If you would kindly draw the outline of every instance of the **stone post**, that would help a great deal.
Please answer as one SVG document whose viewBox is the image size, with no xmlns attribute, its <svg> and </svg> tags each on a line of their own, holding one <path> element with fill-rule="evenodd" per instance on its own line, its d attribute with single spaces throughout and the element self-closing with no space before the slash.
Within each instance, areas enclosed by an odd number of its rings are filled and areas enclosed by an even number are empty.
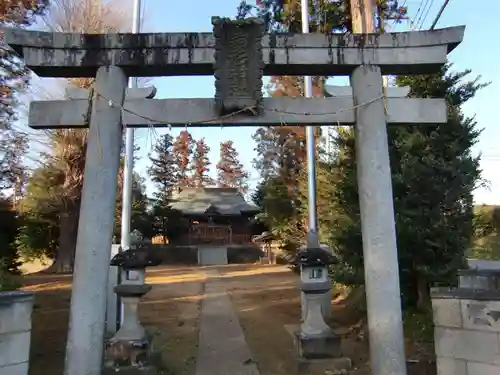
<svg viewBox="0 0 500 375">
<path fill-rule="evenodd" d="M 112 243 L 112 232 L 116 202 L 117 180 L 123 131 L 121 120 L 123 102 L 128 79 L 120 68 L 113 66 L 105 66 L 98 69 L 92 101 L 85 169 L 76 250 L 69 326 L 64 375 L 100 375 L 102 363 L 103 344 L 106 318 L 106 307 L 110 252 Z"/>
<path fill-rule="evenodd" d="M 386 126 L 386 116 L 384 104 L 381 69 L 377 66 L 364 65 L 355 69 L 350 77 L 353 90 L 353 101 L 356 108 L 355 142 L 357 161 L 358 188 L 360 205 L 363 249 L 371 365 L 373 375 L 391 374 L 406 375 L 406 369 L 399 281 L 398 260 L 396 241 L 391 175 Z"/>
</svg>

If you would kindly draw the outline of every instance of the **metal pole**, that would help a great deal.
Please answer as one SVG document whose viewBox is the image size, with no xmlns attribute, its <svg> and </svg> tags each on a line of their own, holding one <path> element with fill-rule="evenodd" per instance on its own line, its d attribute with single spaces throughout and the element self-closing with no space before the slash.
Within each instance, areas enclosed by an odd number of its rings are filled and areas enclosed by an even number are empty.
<svg viewBox="0 0 500 375">
<path fill-rule="evenodd" d="M 319 248 L 320 245 L 317 230 L 317 213 L 316 190 L 316 167 L 315 163 L 316 155 L 316 139 L 315 141 L 316 126 L 306 126 L 306 133 L 307 168 L 308 174 L 308 221 L 307 248 Z M 302 33 L 309 34 L 309 17 L 308 0 L 301 0 L 301 13 Z M 304 76 L 304 95 L 307 99 L 313 97 L 312 76 Z M 301 290 L 301 320 L 305 321 L 308 308 L 305 293 Z M 331 296 L 327 293 L 326 297 L 328 308 L 326 314 L 329 315 Z M 301 267 L 301 273 L 303 272 Z"/>
<path fill-rule="evenodd" d="M 121 220 L 121 238 L 120 242 L 122 251 L 130 249 L 131 216 L 132 206 L 132 191 L 134 155 L 134 129 L 129 127 L 126 128 L 125 143 L 125 160 L 123 174 L 122 205 Z M 139 33 L 141 16 L 141 0 L 134 0 L 132 33 Z M 133 88 L 137 88 L 138 84 L 138 80 L 136 76 L 129 79 L 129 87 Z M 120 323 L 123 322 L 123 304 L 120 303 Z"/>
<path fill-rule="evenodd" d="M 445 1 L 439 11 L 435 19 L 430 27 L 430 30 L 433 30 L 440 18 L 443 12 L 447 6 L 450 0 L 445 0 Z"/>
<path fill-rule="evenodd" d="M 123 174 L 123 184 L 122 204 L 121 227 L 121 242 L 122 250 L 126 250 L 130 248 L 131 217 L 132 197 L 132 188 L 134 141 L 134 129 L 129 127 L 126 129 L 125 150 L 125 162 Z M 141 0 L 134 0 L 133 22 L 132 33 L 138 33 L 140 25 L 140 18 Z M 137 88 L 137 77 L 131 77 L 129 80 L 129 87 L 133 88 Z"/>
<path fill-rule="evenodd" d="M 306 142 L 307 158 L 308 180 L 308 200 L 309 228 L 307 242 L 308 247 L 319 247 L 319 241 L 317 235 L 317 217 L 316 194 L 316 174 L 315 155 L 316 144 L 315 140 L 316 126 L 306 126 Z M 302 33 L 306 34 L 309 33 L 309 17 L 308 0 L 301 0 L 301 9 Z M 312 76 L 304 76 L 304 96 L 310 99 L 313 95 L 312 84 Z"/>
</svg>

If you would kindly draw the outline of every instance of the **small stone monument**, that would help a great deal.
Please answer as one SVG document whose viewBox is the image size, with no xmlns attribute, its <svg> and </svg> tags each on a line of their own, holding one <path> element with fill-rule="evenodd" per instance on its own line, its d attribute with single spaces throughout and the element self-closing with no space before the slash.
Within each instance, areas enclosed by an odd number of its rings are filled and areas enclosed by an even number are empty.
<svg viewBox="0 0 500 375">
<path fill-rule="evenodd" d="M 328 266 L 336 262 L 336 257 L 330 252 L 320 246 L 314 247 L 308 246 L 298 252 L 291 262 L 301 267 L 301 290 L 304 294 L 307 310 L 299 331 L 294 332 L 299 356 L 299 373 L 306 372 L 313 366 L 331 370 L 345 369 L 350 367 L 350 360 L 342 357 L 340 336 L 334 333 L 325 322 L 322 312 L 322 303 L 325 294 L 331 290 L 331 282 L 328 276 Z"/>
<path fill-rule="evenodd" d="M 144 328 L 140 323 L 138 317 L 138 306 L 141 298 L 153 288 L 145 283 L 145 268 L 151 266 L 157 266 L 162 260 L 152 257 L 147 245 L 138 231 L 134 231 L 131 235 L 131 249 L 119 253 L 111 259 L 110 265 L 120 267 L 126 276 L 122 283 L 114 288 L 115 292 L 123 303 L 123 321 L 121 327 L 106 345 L 105 360 L 105 367 L 118 370 L 122 370 L 130 368 L 138 368 L 146 370 L 150 370 L 151 341 Z"/>
</svg>

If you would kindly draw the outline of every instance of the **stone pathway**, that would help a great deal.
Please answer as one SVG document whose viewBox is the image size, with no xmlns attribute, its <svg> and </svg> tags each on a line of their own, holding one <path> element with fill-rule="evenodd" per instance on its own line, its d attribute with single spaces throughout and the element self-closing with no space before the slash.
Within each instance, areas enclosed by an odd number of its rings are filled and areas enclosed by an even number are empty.
<svg viewBox="0 0 500 375">
<path fill-rule="evenodd" d="M 234 311 L 223 280 L 219 279 L 220 273 L 215 270 L 209 270 L 207 274 L 204 299 L 202 303 L 200 329 L 196 370 L 196 375 L 260 375 L 257 366 L 253 360 L 237 317 Z"/>
</svg>

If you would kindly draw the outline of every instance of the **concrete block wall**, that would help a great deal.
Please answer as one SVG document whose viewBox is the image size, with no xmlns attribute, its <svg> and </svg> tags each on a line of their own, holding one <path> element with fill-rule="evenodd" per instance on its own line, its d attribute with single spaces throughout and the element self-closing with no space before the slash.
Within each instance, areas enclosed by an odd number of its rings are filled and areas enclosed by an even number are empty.
<svg viewBox="0 0 500 375">
<path fill-rule="evenodd" d="M 500 261 L 473 259 L 468 259 L 468 269 L 460 270 L 458 274 L 459 278 L 459 288 L 474 289 L 500 290 Z"/>
<path fill-rule="evenodd" d="M 458 274 L 459 278 L 459 288 L 481 290 L 500 290 L 500 270 L 490 269 L 484 269 L 470 268 L 468 269 L 459 270 Z"/>
<path fill-rule="evenodd" d="M 495 291 L 460 289 L 438 289 L 431 292 L 435 329 L 434 334 L 437 365 L 437 375 L 500 375 L 500 291 Z"/>
<path fill-rule="evenodd" d="M 467 260 L 469 268 L 473 269 L 488 270 L 499 270 L 500 272 L 500 261 L 490 260 L 473 259 L 469 259 Z"/>
<path fill-rule="evenodd" d="M 29 359 L 31 335 L 31 317 L 33 305 L 33 294 L 29 292 L 15 291 L 11 292 L 0 292 L 0 375 L 27 375 L 29 367 Z"/>
</svg>

